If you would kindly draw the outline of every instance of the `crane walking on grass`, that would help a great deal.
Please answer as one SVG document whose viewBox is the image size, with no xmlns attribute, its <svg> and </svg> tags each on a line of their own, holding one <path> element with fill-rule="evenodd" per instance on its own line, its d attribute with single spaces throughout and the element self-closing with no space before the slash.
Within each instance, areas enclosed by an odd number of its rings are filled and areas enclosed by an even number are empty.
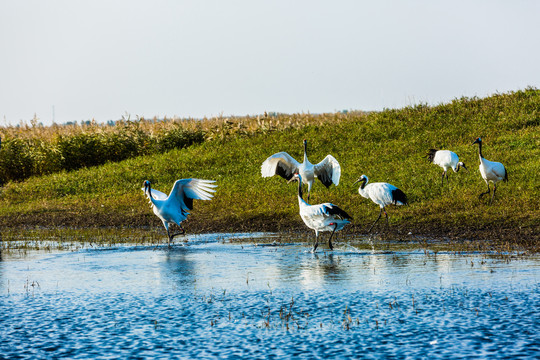
<svg viewBox="0 0 540 360">
<path fill-rule="evenodd" d="M 464 163 L 459 161 L 459 158 L 457 154 L 449 150 L 444 150 L 430 149 L 427 155 L 428 160 L 432 163 L 440 166 L 443 170 L 441 182 L 441 186 L 444 185 L 444 179 L 446 178 L 448 185 L 448 180 L 447 171 L 451 168 L 456 174 L 462 166 L 467 172 L 468 170 Z"/>
<path fill-rule="evenodd" d="M 482 142 L 481 138 L 477 138 L 472 144 L 478 144 L 478 150 L 480 161 L 479 169 L 482 177 L 486 183 L 488 188 L 486 192 L 484 192 L 479 195 L 479 200 L 484 195 L 490 193 L 489 181 L 494 184 L 493 189 L 493 193 L 491 199 L 489 203 L 491 205 L 493 200 L 495 196 L 496 188 L 496 184 L 501 181 L 508 182 L 508 177 L 506 169 L 502 163 L 490 161 L 486 159 L 482 156 Z"/>
<path fill-rule="evenodd" d="M 181 235 L 186 232 L 180 224 L 189 216 L 189 211 L 193 209 L 193 199 L 204 200 L 210 200 L 213 196 L 214 188 L 218 186 L 214 184 L 215 180 L 189 179 L 183 179 L 175 181 L 169 196 L 157 190 L 151 188 L 151 183 L 147 180 L 144 181 L 142 190 L 148 198 L 154 213 L 160 218 L 167 232 L 169 245 L 174 236 Z M 180 232 L 173 234 L 169 233 L 169 225 L 175 223 L 181 228 Z"/>
<path fill-rule="evenodd" d="M 380 206 L 380 213 L 378 217 L 368 230 L 368 234 L 381 217 L 383 212 L 385 215 L 387 224 L 388 226 L 388 216 L 385 209 L 386 206 L 391 204 L 398 205 L 407 205 L 407 197 L 400 189 L 388 183 L 380 182 L 372 183 L 368 184 L 369 179 L 366 175 L 362 175 L 353 185 L 359 182 L 363 183 L 358 190 L 359 194 L 365 198 L 370 199 L 376 204 Z"/>
<path fill-rule="evenodd" d="M 343 229 L 345 225 L 350 224 L 352 217 L 343 210 L 334 204 L 328 203 L 313 205 L 308 204 L 303 198 L 302 185 L 302 176 L 298 173 L 293 175 L 288 182 L 298 181 L 298 192 L 299 212 L 302 219 L 307 226 L 315 231 L 315 240 L 312 252 L 315 252 L 318 246 L 318 240 L 319 232 L 332 231 L 328 241 L 330 250 L 333 250 L 333 246 L 331 241 L 332 237 L 336 231 Z"/>
<path fill-rule="evenodd" d="M 279 152 L 267 158 L 263 163 L 261 167 L 261 173 L 262 177 L 270 177 L 274 175 L 278 175 L 289 181 L 297 172 L 308 185 L 308 202 L 310 197 L 310 193 L 315 177 L 319 179 L 327 188 L 333 183 L 337 186 L 339 182 L 341 171 L 340 165 L 336 159 L 331 155 L 327 155 L 322 161 L 315 165 L 310 163 L 307 156 L 307 140 L 303 140 L 304 150 L 304 160 L 302 165 L 286 152 Z"/>
</svg>

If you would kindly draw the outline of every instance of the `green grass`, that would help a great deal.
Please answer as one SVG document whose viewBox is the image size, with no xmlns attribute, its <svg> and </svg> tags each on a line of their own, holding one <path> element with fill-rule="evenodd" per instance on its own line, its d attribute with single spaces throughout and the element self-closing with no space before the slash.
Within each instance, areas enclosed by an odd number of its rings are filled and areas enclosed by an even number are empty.
<svg viewBox="0 0 540 360">
<path fill-rule="evenodd" d="M 366 174 L 372 182 L 381 181 L 392 183 L 402 189 L 409 198 L 410 206 L 388 207 L 391 229 L 385 230 L 382 220 L 373 230 L 384 230 L 394 236 L 407 238 L 407 234 L 469 239 L 518 239 L 525 242 L 538 242 L 540 228 L 540 91 L 533 88 L 511 93 L 494 95 L 484 99 L 464 98 L 436 106 L 423 105 L 371 113 L 303 115 L 312 118 L 300 126 L 282 126 L 280 130 L 269 128 L 263 123 L 260 129 L 246 133 L 232 132 L 222 136 L 213 136 L 202 143 L 160 154 L 154 154 L 69 172 L 65 171 L 5 184 L 0 193 L 0 224 L 4 229 L 33 226 L 57 227 L 162 226 L 153 214 L 140 189 L 145 178 L 150 180 L 155 188 L 168 193 L 175 179 L 193 177 L 217 180 L 218 188 L 215 198 L 210 202 L 198 201 L 186 226 L 190 232 L 219 231 L 279 231 L 304 228 L 298 213 L 296 186 L 278 177 L 264 178 L 260 177 L 260 166 L 267 157 L 279 151 L 285 151 L 302 161 L 302 140 L 307 138 L 309 159 L 314 164 L 330 153 L 341 163 L 342 174 L 339 186 L 327 189 L 318 181 L 312 189 L 311 203 L 334 202 L 354 217 L 353 225 L 346 231 L 364 233 L 379 213 L 379 208 L 370 201 L 361 197 L 353 183 L 360 175 Z M 478 201 L 478 193 L 485 191 L 485 184 L 479 175 L 477 147 L 471 144 L 477 136 L 483 137 L 483 155 L 490 160 L 502 162 L 508 170 L 509 183 L 499 183 L 497 197 L 491 207 L 487 205 L 488 197 Z M 443 148 L 455 151 L 471 172 L 449 173 L 449 186 L 440 187 L 441 168 L 427 162 L 425 156 L 429 148 Z M 295 116 L 281 115 L 275 121 L 285 123 Z"/>
</svg>

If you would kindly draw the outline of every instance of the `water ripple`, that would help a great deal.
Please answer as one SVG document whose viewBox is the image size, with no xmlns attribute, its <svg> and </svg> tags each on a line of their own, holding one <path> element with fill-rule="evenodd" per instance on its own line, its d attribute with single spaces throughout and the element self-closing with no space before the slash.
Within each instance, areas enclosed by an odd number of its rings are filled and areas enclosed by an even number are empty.
<svg viewBox="0 0 540 360">
<path fill-rule="evenodd" d="M 0 358 L 158 358 L 163 357 L 202 358 L 387 358 L 492 358 L 523 357 L 534 358 L 539 356 L 540 260 L 535 258 L 506 262 L 476 254 L 463 255 L 441 254 L 430 256 L 417 252 L 391 252 L 381 253 L 354 251 L 346 247 L 333 253 L 323 252 L 311 254 L 301 245 L 290 244 L 282 247 L 224 243 L 222 234 L 219 242 L 204 238 L 185 246 L 177 246 L 172 249 L 140 246 L 81 250 L 0 262 L 0 332 Z"/>
</svg>

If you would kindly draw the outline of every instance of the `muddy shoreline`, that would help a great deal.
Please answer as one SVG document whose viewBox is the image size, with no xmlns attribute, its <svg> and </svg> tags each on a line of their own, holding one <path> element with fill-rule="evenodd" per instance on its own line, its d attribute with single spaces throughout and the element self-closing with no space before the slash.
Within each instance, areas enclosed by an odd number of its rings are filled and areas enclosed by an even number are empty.
<svg viewBox="0 0 540 360">
<path fill-rule="evenodd" d="M 391 223 L 389 227 L 383 222 L 378 223 L 371 233 L 367 233 L 370 223 L 354 223 L 344 229 L 338 236 L 343 237 L 370 237 L 385 241 L 423 241 L 427 243 L 444 241 L 448 244 L 455 244 L 459 247 L 465 243 L 474 245 L 485 250 L 493 249 L 498 252 L 506 249 L 510 251 L 526 251 L 532 253 L 540 253 L 540 226 L 532 226 L 526 227 L 509 224 L 493 224 L 450 226 L 438 222 L 434 223 L 411 224 Z M 0 218 L 0 232 L 12 233 L 21 230 L 44 229 L 122 229 L 147 230 L 165 235 L 162 224 L 153 214 L 141 216 L 130 217 L 114 216 L 102 214 L 94 214 L 90 216 L 82 216 L 78 213 L 70 213 L 58 212 L 40 216 L 33 214 L 20 214 L 16 216 Z M 265 232 L 289 234 L 297 234 L 300 239 L 312 240 L 314 235 L 313 231 L 307 229 L 302 222 L 289 219 L 276 217 L 270 220 L 264 218 L 215 220 L 193 217 L 182 223 L 187 233 L 191 234 L 212 233 L 232 233 Z M 323 232 L 321 236 L 321 243 L 327 237 Z"/>
</svg>

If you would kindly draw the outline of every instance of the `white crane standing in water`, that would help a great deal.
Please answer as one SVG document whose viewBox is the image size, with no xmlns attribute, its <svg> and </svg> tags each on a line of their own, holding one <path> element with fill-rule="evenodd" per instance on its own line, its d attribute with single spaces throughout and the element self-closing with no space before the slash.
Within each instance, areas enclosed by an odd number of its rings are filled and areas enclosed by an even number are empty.
<svg viewBox="0 0 540 360">
<path fill-rule="evenodd" d="M 479 169 L 482 177 L 486 183 L 488 188 L 486 192 L 484 192 L 479 195 L 479 200 L 484 195 L 490 193 L 490 189 L 489 184 L 490 181 L 494 184 L 492 197 L 489 203 L 491 205 L 493 200 L 495 196 L 496 188 L 496 184 L 501 181 L 508 182 L 508 177 L 506 169 L 502 163 L 490 161 L 486 159 L 482 156 L 482 142 L 481 138 L 477 138 L 472 144 L 479 144 L 478 150 L 480 161 Z"/>
<path fill-rule="evenodd" d="M 315 239 L 312 251 L 315 252 L 318 246 L 318 240 L 319 232 L 330 231 L 332 232 L 329 238 L 328 242 L 330 250 L 333 250 L 333 246 L 331 240 L 335 232 L 342 229 L 345 225 L 350 224 L 352 217 L 336 205 L 330 203 L 326 203 L 315 205 L 310 205 L 303 199 L 302 184 L 302 176 L 299 174 L 294 174 L 288 182 L 298 181 L 298 192 L 299 212 L 302 219 L 307 226 L 315 231 Z"/>
<path fill-rule="evenodd" d="M 267 158 L 263 163 L 261 167 L 261 173 L 262 177 L 269 177 L 278 175 L 289 181 L 297 172 L 308 185 L 308 202 L 310 197 L 310 193 L 315 177 L 319 179 L 327 188 L 333 183 L 337 186 L 339 182 L 341 171 L 338 161 L 331 155 L 327 155 L 322 161 L 315 165 L 310 163 L 307 156 L 307 140 L 303 140 L 304 150 L 304 160 L 302 165 L 286 152 L 279 152 Z"/>
<path fill-rule="evenodd" d="M 175 182 L 169 195 L 151 188 L 151 183 L 147 180 L 144 181 L 142 190 L 148 198 L 154 213 L 160 218 L 167 232 L 169 245 L 174 236 L 181 235 L 186 232 L 180 224 L 190 215 L 188 211 L 193 209 L 193 199 L 204 200 L 210 200 L 213 196 L 214 188 L 218 186 L 214 184 L 215 180 L 189 179 L 182 179 Z M 173 223 L 177 224 L 180 227 L 181 231 L 172 235 L 169 231 L 169 225 Z"/>
<path fill-rule="evenodd" d="M 407 197 L 400 189 L 388 183 L 380 182 L 372 183 L 368 184 L 369 179 L 366 175 L 362 175 L 353 185 L 359 182 L 363 183 L 358 190 L 359 194 L 365 198 L 370 199 L 376 204 L 380 206 L 380 213 L 378 217 L 368 230 L 368 234 L 381 217 L 383 212 L 385 215 L 387 224 L 388 226 L 388 216 L 384 207 L 391 204 L 400 205 L 407 205 Z"/>
<path fill-rule="evenodd" d="M 430 149 L 427 155 L 428 160 L 432 163 L 440 166 L 443 170 L 441 182 L 441 186 L 444 185 L 444 179 L 446 178 L 448 185 L 448 178 L 447 173 L 448 169 L 452 169 L 456 174 L 462 166 L 468 173 L 468 170 L 463 162 L 460 162 L 457 154 L 449 150 L 444 150 Z"/>
</svg>

